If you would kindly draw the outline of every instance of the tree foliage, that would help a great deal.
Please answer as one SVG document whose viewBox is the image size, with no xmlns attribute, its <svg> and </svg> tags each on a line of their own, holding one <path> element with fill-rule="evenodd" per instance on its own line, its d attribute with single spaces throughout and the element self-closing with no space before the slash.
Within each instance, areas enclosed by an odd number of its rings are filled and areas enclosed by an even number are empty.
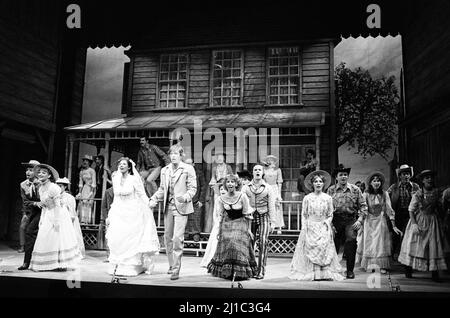
<svg viewBox="0 0 450 318">
<path fill-rule="evenodd" d="M 388 150 L 392 148 L 396 143 L 396 139 L 397 107 L 399 102 L 399 97 L 398 90 L 394 83 L 395 77 L 393 76 L 387 78 L 373 79 L 369 72 L 360 68 L 352 70 L 346 67 L 345 63 L 341 63 L 335 68 L 336 91 L 337 142 L 338 147 L 347 143 L 351 148 L 356 149 L 356 153 L 362 155 L 365 159 L 368 155 L 372 156 L 378 154 L 386 159 Z"/>
</svg>

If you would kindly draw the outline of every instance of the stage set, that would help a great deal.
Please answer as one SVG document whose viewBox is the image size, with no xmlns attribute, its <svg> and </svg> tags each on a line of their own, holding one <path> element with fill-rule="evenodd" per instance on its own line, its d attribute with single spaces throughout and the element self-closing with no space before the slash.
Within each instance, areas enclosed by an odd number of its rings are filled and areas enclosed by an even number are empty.
<svg viewBox="0 0 450 318">
<path fill-rule="evenodd" d="M 3 243 L 0 247 L 0 297 L 130 297 L 175 298 L 255 297 L 259 298 L 336 297 L 450 297 L 450 275 L 442 273 L 443 283 L 431 282 L 431 273 L 414 272 L 414 279 L 406 279 L 398 262 L 394 265 L 392 274 L 368 273 L 355 269 L 355 279 L 338 282 L 332 281 L 295 281 L 288 278 L 290 261 L 289 257 L 269 257 L 265 279 L 234 282 L 214 277 L 207 273 L 205 268 L 200 267 L 201 257 L 192 254 L 183 256 L 180 280 L 171 281 L 167 273 L 168 265 L 166 254 L 160 253 L 156 258 L 155 270 L 152 275 L 141 274 L 137 277 L 130 277 L 113 281 L 113 277 L 107 274 L 108 265 L 106 251 L 100 250 L 87 250 L 85 259 L 81 262 L 78 270 L 64 272 L 52 271 L 44 272 L 20 271 L 16 268 L 22 264 L 23 255 Z"/>
</svg>

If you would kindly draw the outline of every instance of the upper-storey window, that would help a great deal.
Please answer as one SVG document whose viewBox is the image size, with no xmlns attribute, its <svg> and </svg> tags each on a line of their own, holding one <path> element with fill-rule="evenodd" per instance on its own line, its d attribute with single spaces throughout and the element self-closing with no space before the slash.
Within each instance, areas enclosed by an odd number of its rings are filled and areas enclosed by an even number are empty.
<svg viewBox="0 0 450 318">
<path fill-rule="evenodd" d="M 188 54 L 162 54 L 160 58 L 159 89 L 159 107 L 164 108 L 182 108 L 186 107 L 188 70 Z"/>
<path fill-rule="evenodd" d="M 268 57 L 268 103 L 272 105 L 282 105 L 299 104 L 300 84 L 300 66 L 299 47 L 282 47 L 280 48 L 269 48 Z"/>
<path fill-rule="evenodd" d="M 217 51 L 213 51 L 212 66 L 213 71 L 212 78 L 212 106 L 237 106 L 242 105 L 243 85 L 243 51 L 239 50 L 219 50 Z"/>
</svg>

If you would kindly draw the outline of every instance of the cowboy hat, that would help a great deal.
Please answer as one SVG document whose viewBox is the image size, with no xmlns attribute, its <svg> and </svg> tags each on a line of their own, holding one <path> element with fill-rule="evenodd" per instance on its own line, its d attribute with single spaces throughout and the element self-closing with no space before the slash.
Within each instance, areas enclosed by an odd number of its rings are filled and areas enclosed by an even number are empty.
<svg viewBox="0 0 450 318">
<path fill-rule="evenodd" d="M 307 189 L 312 192 L 313 191 L 314 191 L 312 184 L 312 180 L 315 176 L 319 175 L 325 178 L 324 183 L 323 190 L 327 189 L 330 186 L 331 182 L 331 177 L 329 173 L 323 170 L 317 170 L 310 173 L 305 177 L 304 184 Z"/>
<path fill-rule="evenodd" d="M 23 165 L 27 167 L 32 167 L 32 168 L 41 163 L 36 160 L 30 160 L 29 162 L 21 163 L 21 165 Z"/>
<path fill-rule="evenodd" d="M 396 174 L 398 178 L 400 176 L 398 175 L 402 172 L 409 172 L 412 178 L 414 174 L 413 169 L 413 167 L 406 164 L 404 164 L 402 165 L 397 169 L 396 170 Z"/>
<path fill-rule="evenodd" d="M 51 166 L 47 164 L 39 164 L 35 166 L 35 169 L 38 169 L 43 168 L 49 170 L 49 171 L 52 176 L 54 180 L 58 180 L 59 179 L 59 175 L 56 169 Z"/>
<path fill-rule="evenodd" d="M 83 160 L 87 160 L 93 162 L 94 160 L 92 156 L 91 155 L 87 155 L 87 154 L 81 159 Z"/>
<path fill-rule="evenodd" d="M 264 163 L 264 164 L 269 165 L 269 161 L 271 161 L 276 164 L 278 162 L 278 158 L 276 156 L 272 155 L 267 155 L 264 160 L 261 161 Z"/>
<path fill-rule="evenodd" d="M 379 171 L 375 171 L 371 173 L 370 173 L 366 179 L 366 183 L 368 187 L 369 186 L 371 181 L 374 176 L 378 176 L 383 186 L 385 183 L 385 177 L 383 173 Z"/>
<path fill-rule="evenodd" d="M 345 168 L 343 164 L 339 164 L 337 168 L 334 169 L 332 175 L 333 173 L 333 177 L 338 176 L 336 175 L 340 172 L 344 172 L 348 174 L 350 174 L 351 168 Z"/>
<path fill-rule="evenodd" d="M 65 177 L 57 179 L 55 183 L 59 184 L 63 184 L 70 185 L 70 182 L 68 178 Z"/>
<path fill-rule="evenodd" d="M 436 171 L 431 170 L 427 169 L 422 171 L 417 175 L 416 179 L 417 178 L 418 180 L 422 180 L 425 176 L 430 176 L 428 175 L 435 176 L 437 174 Z"/>
<path fill-rule="evenodd" d="M 238 174 L 239 178 L 248 178 L 246 179 L 251 180 L 253 177 L 251 173 L 247 170 L 243 170 L 238 172 L 237 171 L 237 176 Z"/>
</svg>

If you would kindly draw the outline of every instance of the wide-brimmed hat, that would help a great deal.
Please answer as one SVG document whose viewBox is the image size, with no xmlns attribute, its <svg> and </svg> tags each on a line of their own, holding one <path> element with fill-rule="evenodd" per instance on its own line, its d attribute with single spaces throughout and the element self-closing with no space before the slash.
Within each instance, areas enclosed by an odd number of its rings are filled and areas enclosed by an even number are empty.
<svg viewBox="0 0 450 318">
<path fill-rule="evenodd" d="M 55 183 L 59 184 L 63 184 L 70 185 L 70 182 L 68 178 L 65 177 L 57 179 Z"/>
<path fill-rule="evenodd" d="M 324 179 L 325 177 L 323 190 L 327 189 L 330 186 L 331 182 L 331 177 L 329 173 L 323 170 L 317 170 L 310 173 L 305 177 L 304 184 L 306 188 L 310 191 L 314 191 L 312 184 L 312 180 L 316 175 L 320 175 L 324 177 Z"/>
<path fill-rule="evenodd" d="M 92 156 L 91 155 L 87 155 L 87 154 L 81 159 L 83 160 L 87 160 L 91 162 L 95 161 L 94 160 Z"/>
<path fill-rule="evenodd" d="M 396 174 L 398 178 L 399 176 L 399 174 L 403 172 L 409 172 L 412 178 L 413 174 L 414 176 L 413 167 L 406 164 L 401 165 L 397 170 L 396 168 Z"/>
<path fill-rule="evenodd" d="M 276 156 L 272 155 L 267 155 L 262 161 L 265 165 L 269 165 L 269 161 L 273 161 L 276 164 L 278 162 L 278 158 Z"/>
<path fill-rule="evenodd" d="M 366 183 L 368 187 L 369 186 L 371 181 L 374 176 L 378 176 L 380 179 L 383 185 L 385 185 L 385 181 L 386 179 L 383 173 L 379 171 L 375 171 L 371 173 L 370 173 L 366 179 Z"/>
<path fill-rule="evenodd" d="M 338 167 L 336 167 L 333 171 L 332 175 L 334 176 L 332 177 L 338 176 L 336 175 L 340 172 L 344 172 L 348 174 L 350 174 L 351 168 L 347 167 L 343 167 L 345 166 L 343 164 L 339 164 Z"/>
<path fill-rule="evenodd" d="M 246 178 L 250 180 L 253 178 L 252 174 L 247 170 L 244 170 L 237 172 L 237 174 L 239 177 L 240 178 Z"/>
<path fill-rule="evenodd" d="M 55 181 L 59 179 L 59 175 L 56 169 L 51 166 L 47 164 L 39 164 L 35 166 L 35 169 L 44 168 L 50 171 L 50 173 Z"/>
<path fill-rule="evenodd" d="M 421 180 L 426 176 L 435 176 L 437 174 L 436 171 L 431 170 L 427 169 L 422 171 L 417 175 L 416 179 Z"/>
<path fill-rule="evenodd" d="M 23 165 L 27 167 L 31 167 L 32 168 L 39 164 L 40 164 L 40 162 L 36 160 L 31 160 L 28 162 L 21 163 L 21 165 Z"/>
</svg>

